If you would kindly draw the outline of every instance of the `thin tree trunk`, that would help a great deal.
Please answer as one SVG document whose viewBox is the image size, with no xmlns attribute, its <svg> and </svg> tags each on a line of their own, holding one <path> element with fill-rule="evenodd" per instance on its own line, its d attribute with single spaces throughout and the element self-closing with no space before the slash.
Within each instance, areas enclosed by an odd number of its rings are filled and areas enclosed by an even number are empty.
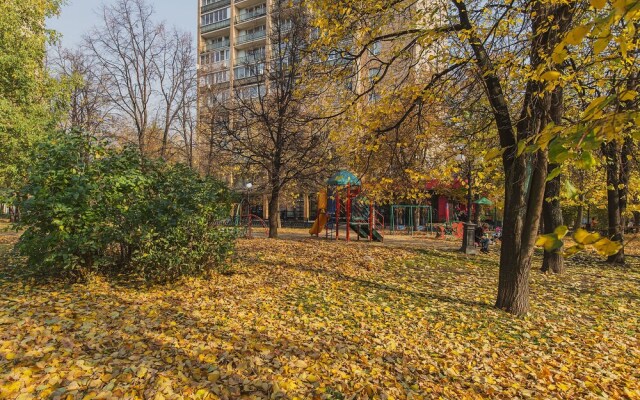
<svg viewBox="0 0 640 400">
<path fill-rule="evenodd" d="M 623 243 L 623 234 L 622 229 L 620 193 L 621 159 L 621 154 L 622 150 L 618 141 L 614 140 L 603 144 L 602 148 L 606 159 L 607 191 L 608 236 L 612 240 Z M 622 264 L 625 262 L 624 257 L 624 247 L 619 252 L 608 257 L 607 262 L 614 264 Z"/>
<path fill-rule="evenodd" d="M 563 218 L 560 200 L 561 180 L 561 176 L 559 175 L 545 184 L 545 200 L 543 204 L 543 217 L 544 233 L 552 233 L 555 229 L 563 224 Z M 551 93 L 551 100 L 549 116 L 555 125 L 561 125 L 564 110 L 563 103 L 563 91 L 562 87 L 558 87 Z M 541 270 L 544 272 L 551 271 L 558 274 L 564 272 L 564 265 L 562 253 L 560 251 L 548 252 L 545 251 L 543 257 L 543 264 Z M 557 164 L 550 164 L 547 172 L 550 172 L 559 167 Z"/>
<path fill-rule="evenodd" d="M 582 221 L 584 217 L 584 207 L 581 205 L 579 205 L 577 211 L 576 221 L 575 221 L 573 229 L 575 231 L 582 227 Z M 582 197 L 581 195 L 581 199 L 582 201 Z"/>
<path fill-rule="evenodd" d="M 545 184 L 545 199 L 542 210 L 544 225 L 544 233 L 548 234 L 553 232 L 559 226 L 563 225 L 563 217 L 559 199 L 561 183 L 561 177 L 559 175 Z M 559 274 L 564 272 L 564 264 L 562 255 L 559 251 L 549 252 L 544 251 L 542 271 L 546 272 L 550 271 Z M 549 172 L 557 167 L 556 163 L 549 166 Z"/>
</svg>

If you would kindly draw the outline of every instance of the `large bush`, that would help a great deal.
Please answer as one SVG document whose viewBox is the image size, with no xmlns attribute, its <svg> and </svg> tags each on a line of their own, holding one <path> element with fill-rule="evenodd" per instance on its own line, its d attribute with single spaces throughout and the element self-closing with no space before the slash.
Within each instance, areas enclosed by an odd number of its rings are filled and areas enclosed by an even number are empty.
<svg viewBox="0 0 640 400">
<path fill-rule="evenodd" d="M 229 193 L 220 182 L 201 177 L 185 166 L 168 164 L 161 161 L 143 159 L 136 148 L 115 149 L 78 133 L 57 133 L 39 147 L 29 171 L 29 183 L 22 191 L 19 205 L 22 212 L 21 227 L 26 229 L 16 247 L 26 258 L 30 270 L 40 275 L 80 278 L 91 272 L 114 274 L 133 274 L 151 281 L 168 281 L 183 275 L 198 275 L 223 263 L 233 248 L 233 231 L 216 226 L 213 222 L 225 218 L 229 209 Z"/>
</svg>

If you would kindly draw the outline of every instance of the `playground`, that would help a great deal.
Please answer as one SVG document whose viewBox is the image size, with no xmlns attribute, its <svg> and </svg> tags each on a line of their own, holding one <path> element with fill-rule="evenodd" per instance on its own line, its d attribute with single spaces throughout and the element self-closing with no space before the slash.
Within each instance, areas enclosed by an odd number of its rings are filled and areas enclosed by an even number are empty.
<svg viewBox="0 0 640 400">
<path fill-rule="evenodd" d="M 306 229 L 304 220 L 297 223 L 299 229 L 289 226 L 283 226 L 280 234 L 282 238 L 300 239 L 309 235 L 317 239 L 332 240 L 357 241 L 403 243 L 413 243 L 417 245 L 438 240 L 432 243 L 438 247 L 447 247 L 456 241 L 461 242 L 464 231 L 464 223 L 459 217 L 468 213 L 468 206 L 433 192 L 430 204 L 375 204 L 367 190 L 367 186 L 352 172 L 345 170 L 339 170 L 326 181 L 326 186 L 318 191 L 315 206 L 314 219 L 310 218 L 307 223 L 311 225 Z M 222 224 L 233 226 L 239 229 L 242 237 L 268 237 L 268 230 L 266 221 L 252 209 L 248 198 L 234 205 L 230 219 Z M 483 197 L 474 201 L 472 212 L 476 215 L 477 223 L 481 221 L 490 223 L 492 228 L 491 236 L 498 236 L 501 228 L 497 209 L 489 199 Z"/>
</svg>

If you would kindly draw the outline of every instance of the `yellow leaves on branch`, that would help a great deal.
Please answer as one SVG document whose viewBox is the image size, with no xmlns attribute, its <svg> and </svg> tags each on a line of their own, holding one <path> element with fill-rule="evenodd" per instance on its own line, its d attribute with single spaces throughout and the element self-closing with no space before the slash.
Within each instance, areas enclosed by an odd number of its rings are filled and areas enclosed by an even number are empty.
<svg viewBox="0 0 640 400">
<path fill-rule="evenodd" d="M 535 245 L 539 247 L 543 247 L 546 252 L 553 252 L 563 246 L 563 242 L 562 240 L 567 233 L 569 229 L 565 226 L 560 226 L 555 229 L 553 233 L 543 235 L 539 236 L 536 241 Z"/>
<path fill-rule="evenodd" d="M 615 254 L 623 247 L 620 243 L 603 237 L 597 232 L 591 233 L 579 227 L 573 235 L 573 239 L 576 244 L 568 248 L 564 253 L 565 256 L 571 256 L 588 248 L 593 248 L 600 256 L 610 256 Z M 553 233 L 539 236 L 536 242 L 536 246 L 543 247 L 546 252 L 554 252 L 561 248 L 564 244 L 563 239 L 568 232 L 567 226 L 561 226 L 555 229 Z"/>
</svg>

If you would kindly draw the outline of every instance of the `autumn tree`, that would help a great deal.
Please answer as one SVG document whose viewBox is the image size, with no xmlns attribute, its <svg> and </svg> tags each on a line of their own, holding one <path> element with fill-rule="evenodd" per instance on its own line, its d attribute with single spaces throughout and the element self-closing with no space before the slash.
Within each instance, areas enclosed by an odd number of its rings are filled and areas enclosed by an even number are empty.
<svg viewBox="0 0 640 400">
<path fill-rule="evenodd" d="M 167 160 L 171 137 L 178 130 L 181 137 L 188 124 L 184 118 L 192 113 L 184 108 L 194 106 L 193 95 L 195 84 L 195 54 L 190 36 L 185 33 L 169 28 L 162 22 L 156 22 L 153 6 L 144 0 L 118 0 L 112 5 L 103 6 L 101 12 L 101 23 L 85 36 L 84 46 L 99 73 L 104 94 L 116 114 L 133 129 L 136 142 L 142 153 L 148 155 L 157 151 L 158 155 Z M 160 136 L 159 145 L 155 146 L 153 134 Z"/>
<path fill-rule="evenodd" d="M 246 170 L 259 170 L 264 178 L 266 188 L 269 192 L 269 237 L 276 238 L 278 234 L 279 201 L 286 185 L 322 180 L 322 174 L 333 161 L 332 144 L 329 139 L 331 120 L 319 118 L 318 107 L 331 104 L 333 97 L 332 86 L 317 77 L 323 66 L 322 60 L 310 51 L 311 29 L 306 14 L 296 7 L 291 8 L 287 1 L 277 1 L 274 5 L 270 36 L 271 45 L 264 54 L 253 54 L 240 63 L 244 70 L 244 77 L 236 74 L 234 87 L 229 98 L 229 89 L 213 87 L 206 96 L 210 106 L 203 113 L 201 123 L 210 128 L 209 139 L 210 152 Z"/>
<path fill-rule="evenodd" d="M 606 174 L 608 237 L 616 242 L 617 246 L 603 246 L 607 243 L 602 240 L 600 248 L 613 251 L 608 258 L 609 263 L 624 263 L 624 237 L 625 213 L 628 202 L 630 175 L 637 137 L 638 97 L 640 69 L 638 59 L 638 47 L 639 43 L 637 2 L 615 2 L 609 7 L 606 2 L 592 1 L 592 8 L 569 34 L 561 46 L 554 51 L 554 58 L 564 60 L 565 75 L 559 78 L 561 87 L 569 94 L 576 112 L 567 120 L 569 127 L 560 131 L 562 135 L 551 147 L 553 159 L 572 163 L 588 169 L 597 163 L 598 154 L 602 154 L 602 161 Z M 575 82 L 570 85 L 568 78 Z"/>
<path fill-rule="evenodd" d="M 525 314 L 529 309 L 529 274 L 544 201 L 549 165 L 548 145 L 556 140 L 554 117 L 563 101 L 558 79 L 562 75 L 560 66 L 568 56 L 566 48 L 578 44 L 595 25 L 592 21 L 584 24 L 583 14 L 590 11 L 589 4 L 578 2 L 564 4 L 545 1 L 496 3 L 488 4 L 470 1 L 440 2 L 399 2 L 382 0 L 364 4 L 347 2 L 330 3 L 314 2 L 318 17 L 317 25 L 322 29 L 324 43 L 330 45 L 344 38 L 346 32 L 362 32 L 353 43 L 353 54 L 357 55 L 376 42 L 393 42 L 400 43 L 390 65 L 404 53 L 412 53 L 424 59 L 431 72 L 427 77 L 413 85 L 414 97 L 404 115 L 416 112 L 425 101 L 445 91 L 442 84 L 451 73 L 464 68 L 473 68 L 481 78 L 486 98 L 491 106 L 505 174 L 505 202 L 503 241 L 501 252 L 498 292 L 496 306 L 516 314 Z M 566 153 L 569 148 L 563 146 L 570 141 L 576 146 L 584 145 L 572 136 L 554 147 Z M 613 15 L 623 15 L 634 6 L 630 5 L 616 5 Z M 389 20 L 404 18 L 405 23 L 390 28 Z M 586 19 L 596 18 L 592 12 Z M 569 84 L 571 76 L 562 82 Z M 603 23 L 612 25 L 613 20 Z"/>
<path fill-rule="evenodd" d="M 166 159 L 169 145 L 171 131 L 176 127 L 184 141 L 186 159 L 192 164 L 192 152 L 190 147 L 192 143 L 193 126 L 192 109 L 195 105 L 196 70 L 194 62 L 196 58 L 190 35 L 174 29 L 168 32 L 163 29 L 159 57 L 153 60 L 157 76 L 161 106 L 158 109 L 157 120 L 161 121 L 162 133 L 160 156 Z"/>
</svg>

